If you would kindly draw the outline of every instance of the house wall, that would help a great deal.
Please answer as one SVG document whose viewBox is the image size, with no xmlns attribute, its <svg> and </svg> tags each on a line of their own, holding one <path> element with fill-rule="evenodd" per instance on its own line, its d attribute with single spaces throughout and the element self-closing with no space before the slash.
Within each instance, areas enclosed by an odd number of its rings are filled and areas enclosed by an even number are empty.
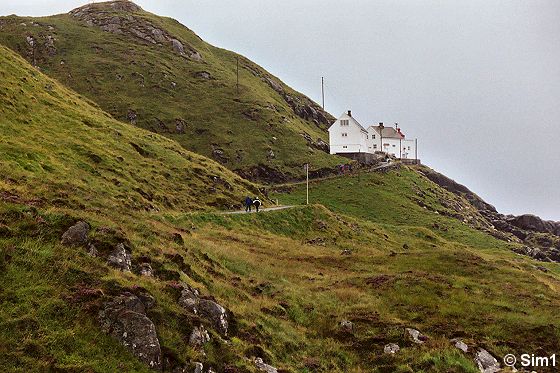
<svg viewBox="0 0 560 373">
<path fill-rule="evenodd" d="M 344 153 L 365 153 L 367 150 L 367 133 L 364 133 L 358 125 L 354 123 L 354 119 L 346 115 L 344 115 L 336 121 L 329 129 L 329 136 L 330 152 L 331 154 Z M 345 126 L 341 126 L 341 120 L 345 119 L 349 121 L 349 125 Z M 346 133 L 346 137 L 342 135 Z"/>
</svg>

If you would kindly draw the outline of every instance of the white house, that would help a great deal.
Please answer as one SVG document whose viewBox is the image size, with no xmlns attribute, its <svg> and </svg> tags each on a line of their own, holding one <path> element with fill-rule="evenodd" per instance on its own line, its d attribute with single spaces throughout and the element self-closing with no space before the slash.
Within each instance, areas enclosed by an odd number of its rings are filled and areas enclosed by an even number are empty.
<svg viewBox="0 0 560 373">
<path fill-rule="evenodd" d="M 377 151 L 381 151 L 400 159 L 415 159 L 416 155 L 416 141 L 412 139 L 406 139 L 404 134 L 396 123 L 394 127 L 384 127 L 382 122 L 377 125 L 368 126 L 369 139 L 368 146 L 368 152 L 373 153 Z"/>
<path fill-rule="evenodd" d="M 353 118 L 350 111 L 340 116 L 328 129 L 329 133 L 330 151 L 331 154 L 351 153 L 364 153 L 368 152 L 368 132 L 357 120 Z"/>
<path fill-rule="evenodd" d="M 368 154 L 373 154 L 376 152 L 383 152 L 400 159 L 416 159 L 417 155 L 416 148 L 416 140 L 411 139 L 407 139 L 396 123 L 394 127 L 387 127 L 382 124 L 368 126 L 367 130 L 351 115 L 351 111 L 346 112 L 330 126 L 329 130 L 330 153 L 349 157 L 354 159 L 358 158 L 368 160 Z"/>
</svg>

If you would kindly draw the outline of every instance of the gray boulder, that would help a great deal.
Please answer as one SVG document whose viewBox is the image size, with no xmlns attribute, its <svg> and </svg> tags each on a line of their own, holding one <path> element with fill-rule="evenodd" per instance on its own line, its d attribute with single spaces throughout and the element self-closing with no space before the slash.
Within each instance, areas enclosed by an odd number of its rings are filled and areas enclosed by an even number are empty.
<svg viewBox="0 0 560 373">
<path fill-rule="evenodd" d="M 260 371 L 268 373 L 276 373 L 278 372 L 277 368 L 265 363 L 264 362 L 262 358 L 255 358 L 254 361 L 255 367 Z"/>
<path fill-rule="evenodd" d="M 203 299 L 199 301 L 199 311 L 201 316 L 207 319 L 212 322 L 213 326 L 219 333 L 223 335 L 227 335 L 228 327 L 228 317 L 226 309 L 217 303 L 211 300 Z"/>
<path fill-rule="evenodd" d="M 203 327 L 205 326 L 201 326 L 199 327 L 195 327 L 192 332 L 189 338 L 189 344 L 193 346 L 197 347 L 201 346 L 210 341 L 210 337 L 208 331 Z"/>
<path fill-rule="evenodd" d="M 189 287 L 185 287 L 181 292 L 181 295 L 178 302 L 180 306 L 186 310 L 195 314 L 198 314 L 198 310 L 199 294 L 197 290 Z"/>
<path fill-rule="evenodd" d="M 478 367 L 481 373 L 495 373 L 501 371 L 500 366 L 498 362 L 489 352 L 484 349 L 480 348 L 476 354 L 474 360 Z"/>
<path fill-rule="evenodd" d="M 389 354 L 395 354 L 400 351 L 400 347 L 396 344 L 395 343 L 391 343 L 384 346 L 384 353 Z"/>
<path fill-rule="evenodd" d="M 353 332 L 353 324 L 351 321 L 347 320 L 342 320 L 339 324 L 340 330 L 344 333 L 348 334 L 352 334 Z"/>
<path fill-rule="evenodd" d="M 228 315 L 226 310 L 224 307 L 212 300 L 206 299 L 201 299 L 197 290 L 189 287 L 185 286 L 178 301 L 179 305 L 188 311 L 199 315 L 203 318 L 211 322 L 213 328 L 221 334 L 225 336 L 227 333 L 229 325 L 228 320 Z"/>
<path fill-rule="evenodd" d="M 108 256 L 107 263 L 111 266 L 116 268 L 122 271 L 131 271 L 131 255 L 126 249 L 123 243 L 119 243 L 116 247 L 114 251 Z"/>
<path fill-rule="evenodd" d="M 178 40 L 176 39 L 172 39 L 172 44 L 173 50 L 181 55 L 184 55 L 185 53 L 183 44 Z"/>
<path fill-rule="evenodd" d="M 406 328 L 406 332 L 411 340 L 415 343 L 419 344 L 423 344 L 428 338 L 420 333 L 418 330 L 410 328 Z"/>
<path fill-rule="evenodd" d="M 199 362 L 195 362 L 195 366 L 194 373 L 202 373 L 203 371 L 203 364 Z"/>
<path fill-rule="evenodd" d="M 88 243 L 89 224 L 83 221 L 79 221 L 79 222 L 72 226 L 62 235 L 61 244 L 66 246 L 75 247 L 84 246 Z"/>
<path fill-rule="evenodd" d="M 133 294 L 129 293 L 123 293 L 104 304 L 104 308 L 99 313 L 99 318 L 102 330 L 116 339 L 124 346 L 130 350 L 136 357 L 152 369 L 161 370 L 162 364 L 162 357 L 161 350 L 154 323 L 146 316 L 145 306 L 140 299 Z"/>
<path fill-rule="evenodd" d="M 453 338 L 455 339 L 451 339 L 450 342 L 453 343 L 456 348 L 466 353 L 467 351 L 468 353 L 468 345 L 458 338 Z"/>
</svg>

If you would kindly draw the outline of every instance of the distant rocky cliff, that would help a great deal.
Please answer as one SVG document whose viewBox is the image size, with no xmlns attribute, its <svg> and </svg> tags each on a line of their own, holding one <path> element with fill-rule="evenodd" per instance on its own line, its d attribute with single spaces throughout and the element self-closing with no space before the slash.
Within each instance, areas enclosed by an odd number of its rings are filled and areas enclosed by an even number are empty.
<svg viewBox="0 0 560 373">
<path fill-rule="evenodd" d="M 526 214 L 518 216 L 510 215 L 505 215 L 498 212 L 495 207 L 489 204 L 473 192 L 463 185 L 458 183 L 442 174 L 423 166 L 420 172 L 429 179 L 450 192 L 463 197 L 479 210 L 482 216 L 499 231 L 509 234 L 517 240 L 524 243 L 526 246 L 516 251 L 520 253 L 531 256 L 542 261 L 551 261 L 560 262 L 560 222 L 550 221 L 544 220 L 537 216 L 530 214 Z"/>
</svg>

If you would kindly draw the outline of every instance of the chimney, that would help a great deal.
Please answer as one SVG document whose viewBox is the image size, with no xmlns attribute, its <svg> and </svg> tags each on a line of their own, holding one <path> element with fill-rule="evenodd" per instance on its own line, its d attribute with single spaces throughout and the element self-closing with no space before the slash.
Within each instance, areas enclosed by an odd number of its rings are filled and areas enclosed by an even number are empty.
<svg viewBox="0 0 560 373">
<path fill-rule="evenodd" d="M 398 130 L 398 124 L 399 123 L 395 122 L 395 129 Z"/>
<path fill-rule="evenodd" d="M 351 110 L 348 110 L 347 112 L 348 116 L 352 117 Z"/>
<path fill-rule="evenodd" d="M 383 125 L 383 122 L 379 122 L 378 125 L 381 125 L 379 126 Z"/>
</svg>

